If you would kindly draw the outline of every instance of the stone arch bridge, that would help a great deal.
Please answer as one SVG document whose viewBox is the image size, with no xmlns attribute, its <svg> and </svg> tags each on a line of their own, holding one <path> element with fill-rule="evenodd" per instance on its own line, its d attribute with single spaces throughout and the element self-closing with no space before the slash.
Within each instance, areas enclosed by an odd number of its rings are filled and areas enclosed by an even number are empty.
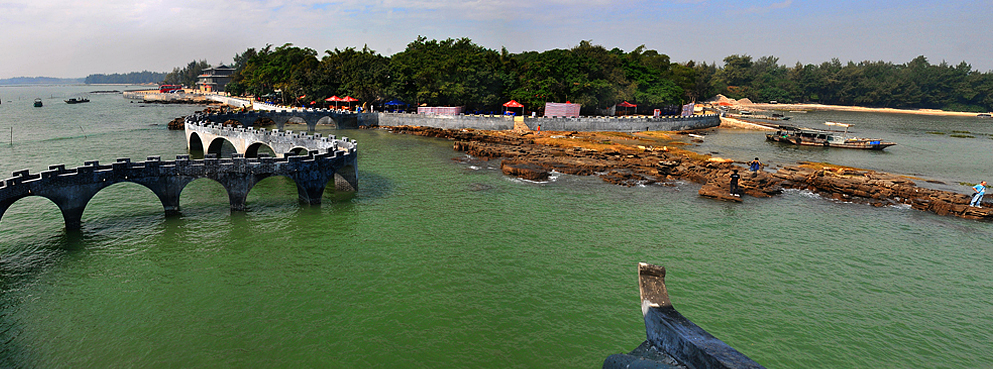
<svg viewBox="0 0 993 369">
<path fill-rule="evenodd" d="M 215 154 L 208 153 L 204 159 L 191 159 L 189 155 L 180 155 L 174 160 L 162 160 L 157 156 L 150 156 L 144 161 L 133 162 L 128 158 L 120 158 L 110 164 L 101 164 L 97 161 L 88 161 L 76 168 L 68 168 L 63 164 L 49 166 L 49 170 L 34 174 L 24 170 L 14 172 L 12 177 L 0 182 L 0 220 L 8 208 L 18 200 L 30 196 L 45 197 L 57 205 L 64 218 L 66 230 L 80 230 L 82 213 L 87 204 L 100 190 L 121 182 L 137 183 L 151 190 L 161 202 L 167 215 L 180 212 L 179 197 L 186 185 L 197 179 L 208 178 L 220 183 L 226 189 L 232 211 L 244 211 L 248 193 L 254 185 L 266 178 L 274 176 L 288 176 L 296 183 L 300 202 L 319 205 L 326 186 L 333 181 L 336 191 L 356 191 L 358 187 L 357 172 L 357 143 L 353 140 L 304 135 L 293 139 L 294 145 L 300 143 L 307 151 L 292 150 L 278 157 L 246 158 L 243 152 L 220 160 Z M 248 131 L 227 130 L 188 119 L 187 126 L 198 132 L 216 131 L 221 135 L 237 136 Z M 274 133 L 256 133 L 261 141 L 271 137 L 273 147 L 281 147 L 283 138 L 289 139 L 293 134 L 280 132 Z"/>
<path fill-rule="evenodd" d="M 235 113 L 217 113 L 201 115 L 201 119 L 216 123 L 222 123 L 232 120 L 239 122 L 245 127 L 258 127 L 258 122 L 265 118 L 270 119 L 275 122 L 277 129 L 283 129 L 286 123 L 306 123 L 309 131 L 313 131 L 318 123 L 330 125 L 334 128 L 358 128 L 358 114 L 345 110 L 317 109 L 295 109 L 293 110 L 255 111 Z"/>
<path fill-rule="evenodd" d="M 197 115 L 185 118 L 185 133 L 187 141 L 187 149 L 191 152 L 202 152 L 206 154 L 221 154 L 221 148 L 226 141 L 235 148 L 236 152 L 250 158 L 258 157 L 260 148 L 269 147 L 277 158 L 289 154 L 300 155 L 312 150 L 324 151 L 337 149 L 340 145 L 347 145 L 349 141 L 346 136 L 339 140 L 334 136 L 323 137 L 319 134 L 310 135 L 275 129 L 270 130 L 227 126 L 212 123 L 204 119 L 205 115 Z"/>
</svg>

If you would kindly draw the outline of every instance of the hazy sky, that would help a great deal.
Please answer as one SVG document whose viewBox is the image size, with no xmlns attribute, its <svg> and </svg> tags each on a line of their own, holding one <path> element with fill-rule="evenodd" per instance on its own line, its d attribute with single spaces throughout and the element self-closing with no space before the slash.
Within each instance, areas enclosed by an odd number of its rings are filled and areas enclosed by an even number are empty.
<svg viewBox="0 0 993 369">
<path fill-rule="evenodd" d="M 165 73 L 195 60 L 207 60 L 209 64 L 231 63 L 233 56 L 248 49 L 288 43 L 317 50 L 322 56 L 326 49 L 367 46 L 383 55 L 393 55 L 421 35 L 431 39 L 467 37 L 480 46 L 498 50 L 504 46 L 511 52 L 571 48 L 584 39 L 606 47 L 629 51 L 640 45 L 669 55 L 674 62 L 696 61 L 719 62 L 727 55 L 776 56 L 783 65 L 819 63 L 835 58 L 846 61 L 880 60 L 903 64 L 922 54 L 932 63 L 965 61 L 981 72 L 993 71 L 993 0 L 893 1 L 718 0 L 620 1 L 596 0 L 482 0 L 465 2 L 450 0 L 345 0 L 334 2 L 303 0 L 152 0 L 55 1 L 51 0 L 0 0 L 0 78 L 27 76 L 75 78 L 97 73 L 122 73 L 147 70 Z"/>
</svg>

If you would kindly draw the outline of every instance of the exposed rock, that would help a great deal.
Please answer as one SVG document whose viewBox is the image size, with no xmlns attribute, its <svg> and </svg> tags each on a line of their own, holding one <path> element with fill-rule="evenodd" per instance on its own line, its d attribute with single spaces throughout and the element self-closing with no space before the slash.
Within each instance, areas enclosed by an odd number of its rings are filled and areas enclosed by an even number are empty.
<svg viewBox="0 0 993 369">
<path fill-rule="evenodd" d="M 742 174 L 739 183 L 743 195 L 755 197 L 770 197 L 781 193 L 786 188 L 809 190 L 829 199 L 879 206 L 908 205 L 915 209 L 970 219 L 993 220 L 993 208 L 968 207 L 969 195 L 917 187 L 914 181 L 904 176 L 874 171 L 802 162 L 795 166 L 785 166 L 774 172 L 747 172 L 740 163 L 670 148 L 657 141 L 652 147 L 663 148 L 649 150 L 649 146 L 639 141 L 639 137 L 612 132 L 602 134 L 586 132 L 582 136 L 577 132 L 549 132 L 547 137 L 523 136 L 512 131 L 452 130 L 416 127 L 391 127 L 391 131 L 455 140 L 454 149 L 479 158 L 504 158 L 501 168 L 505 174 L 536 181 L 547 181 L 550 171 L 578 175 L 596 175 L 606 182 L 628 186 L 686 180 L 704 184 L 699 191 L 700 196 L 727 201 L 741 202 L 741 198 L 729 195 L 730 172 L 736 168 Z"/>
<path fill-rule="evenodd" d="M 737 202 L 742 202 L 740 195 L 739 196 L 735 196 L 730 193 L 729 186 L 722 187 L 712 183 L 708 183 L 701 186 L 700 190 L 698 192 L 700 196 L 724 201 Z"/>
<path fill-rule="evenodd" d="M 516 162 L 512 159 L 502 160 L 501 169 L 504 174 L 514 176 L 522 179 L 534 181 L 546 181 L 550 178 L 550 173 L 542 167 L 534 164 Z"/>
<path fill-rule="evenodd" d="M 183 130 L 185 129 L 184 124 L 184 117 L 178 117 L 180 118 L 176 118 L 168 123 L 168 129 L 171 130 Z"/>
</svg>

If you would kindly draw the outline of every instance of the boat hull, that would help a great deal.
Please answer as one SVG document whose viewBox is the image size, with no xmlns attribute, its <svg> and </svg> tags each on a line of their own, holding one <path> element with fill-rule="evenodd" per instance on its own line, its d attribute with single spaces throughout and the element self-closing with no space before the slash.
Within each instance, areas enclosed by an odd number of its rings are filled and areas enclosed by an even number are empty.
<svg viewBox="0 0 993 369">
<path fill-rule="evenodd" d="M 896 143 L 873 140 L 862 140 L 851 142 L 832 142 L 821 140 L 813 140 L 790 136 L 786 136 L 767 134 L 767 140 L 777 142 L 801 146 L 824 147 L 867 150 L 882 150 L 891 146 L 896 145 Z"/>
</svg>

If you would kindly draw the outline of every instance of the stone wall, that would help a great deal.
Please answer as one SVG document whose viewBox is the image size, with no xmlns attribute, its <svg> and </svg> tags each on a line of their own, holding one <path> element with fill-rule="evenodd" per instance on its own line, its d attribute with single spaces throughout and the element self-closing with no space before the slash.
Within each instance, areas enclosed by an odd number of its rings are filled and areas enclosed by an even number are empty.
<svg viewBox="0 0 993 369">
<path fill-rule="evenodd" d="M 253 105 L 252 101 L 247 99 L 237 98 L 226 96 L 214 94 L 205 94 L 206 97 L 211 100 L 220 102 L 227 105 L 239 108 L 246 107 L 252 107 Z"/>
<path fill-rule="evenodd" d="M 343 110 L 315 109 L 284 110 L 272 111 L 267 110 L 243 112 L 211 113 L 202 118 L 213 123 L 224 123 L 230 120 L 237 121 L 245 127 L 254 127 L 256 122 L 263 118 L 270 119 L 276 123 L 277 128 L 282 129 L 285 123 L 290 122 L 306 123 L 310 131 L 314 130 L 317 124 L 328 125 L 334 125 L 334 128 L 357 128 L 356 114 L 352 112 Z"/>
<path fill-rule="evenodd" d="M 523 117 L 524 124 L 534 131 L 540 125 L 542 130 L 565 131 L 605 131 L 634 132 L 650 130 L 675 131 L 717 127 L 720 123 L 720 118 L 717 114 L 687 117 L 669 116 L 656 118 L 650 117 Z M 417 126 L 447 129 L 463 129 L 468 128 L 488 130 L 508 130 L 514 128 L 514 117 L 499 115 L 425 115 L 401 113 L 368 113 L 359 115 L 358 122 L 359 126 Z"/>
</svg>

